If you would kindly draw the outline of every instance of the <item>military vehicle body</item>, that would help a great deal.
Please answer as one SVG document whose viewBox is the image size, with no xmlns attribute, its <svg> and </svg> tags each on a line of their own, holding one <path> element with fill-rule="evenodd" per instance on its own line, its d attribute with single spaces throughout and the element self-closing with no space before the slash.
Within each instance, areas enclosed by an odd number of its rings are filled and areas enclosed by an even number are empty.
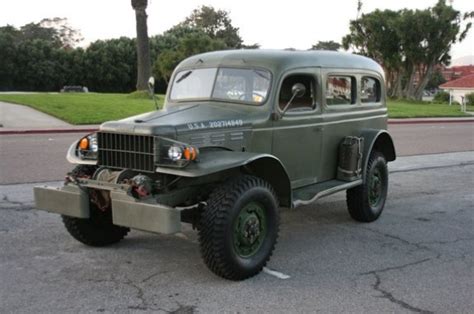
<svg viewBox="0 0 474 314">
<path fill-rule="evenodd" d="M 172 75 L 163 109 L 117 121 L 102 123 L 98 132 L 88 135 L 72 144 L 67 154 L 68 161 L 76 165 L 61 188 L 39 187 L 34 189 L 37 208 L 61 214 L 66 228 L 73 237 L 87 245 L 104 246 L 120 241 L 131 228 L 166 234 L 181 232 L 181 222 L 190 223 L 198 229 L 201 252 L 206 265 L 219 276 L 233 280 L 241 280 L 259 273 L 271 256 L 278 235 L 279 207 L 293 208 L 311 203 L 326 195 L 346 190 L 349 214 L 357 221 L 368 222 L 377 219 L 382 212 L 387 195 L 388 179 L 387 162 L 396 159 L 394 144 L 387 130 L 387 112 L 383 69 L 375 62 L 362 56 L 333 52 L 299 51 L 236 50 L 205 53 L 188 58 L 179 64 Z"/>
</svg>

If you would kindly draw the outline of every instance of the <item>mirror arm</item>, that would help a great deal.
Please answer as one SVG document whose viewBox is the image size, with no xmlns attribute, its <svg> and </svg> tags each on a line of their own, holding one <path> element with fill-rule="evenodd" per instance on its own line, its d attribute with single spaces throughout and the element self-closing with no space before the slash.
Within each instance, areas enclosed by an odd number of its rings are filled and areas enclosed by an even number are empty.
<svg viewBox="0 0 474 314">
<path fill-rule="evenodd" d="M 297 94 L 297 92 L 294 92 L 292 96 L 288 103 L 286 104 L 282 111 L 282 115 L 284 115 L 286 111 L 296 96 Z"/>
</svg>

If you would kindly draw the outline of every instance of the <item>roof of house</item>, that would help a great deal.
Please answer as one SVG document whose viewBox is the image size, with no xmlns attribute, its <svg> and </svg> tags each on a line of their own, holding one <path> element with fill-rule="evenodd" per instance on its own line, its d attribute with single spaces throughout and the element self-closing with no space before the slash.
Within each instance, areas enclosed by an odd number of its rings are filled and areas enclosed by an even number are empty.
<svg viewBox="0 0 474 314">
<path fill-rule="evenodd" d="M 440 88 L 446 89 L 449 88 L 473 88 L 474 90 L 474 74 L 471 74 L 445 83 L 441 85 L 440 84 Z"/>
</svg>

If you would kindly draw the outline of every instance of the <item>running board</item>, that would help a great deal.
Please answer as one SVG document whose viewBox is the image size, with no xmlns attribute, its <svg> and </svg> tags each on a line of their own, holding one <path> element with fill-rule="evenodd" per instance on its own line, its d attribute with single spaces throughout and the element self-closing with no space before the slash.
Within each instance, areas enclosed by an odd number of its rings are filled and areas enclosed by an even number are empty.
<svg viewBox="0 0 474 314">
<path fill-rule="evenodd" d="M 310 204 L 316 201 L 321 198 L 335 193 L 341 191 L 361 185 L 363 182 L 362 178 L 351 182 L 336 180 L 332 180 L 320 183 L 315 184 L 294 190 L 293 193 L 293 208 L 301 206 Z"/>
</svg>

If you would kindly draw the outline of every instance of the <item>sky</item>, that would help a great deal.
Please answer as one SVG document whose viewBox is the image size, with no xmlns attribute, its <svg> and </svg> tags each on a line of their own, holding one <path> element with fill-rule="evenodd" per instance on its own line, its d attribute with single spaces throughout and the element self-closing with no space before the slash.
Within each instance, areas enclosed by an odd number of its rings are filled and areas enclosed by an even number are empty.
<svg viewBox="0 0 474 314">
<path fill-rule="evenodd" d="M 259 43 L 262 48 L 277 49 L 290 48 L 307 49 L 319 41 L 333 40 L 340 42 L 343 36 L 348 33 L 350 20 L 356 18 L 357 0 L 341 0 L 319 1 L 303 0 L 281 1 L 243 0 L 177 0 L 169 1 L 149 0 L 148 12 L 148 27 L 150 36 L 162 33 L 185 18 L 196 8 L 202 5 L 210 5 L 217 9 L 228 10 L 234 26 L 240 29 L 240 35 L 246 44 Z M 79 1 L 61 0 L 22 0 L 8 1 L 2 0 L 0 4 L 0 26 L 8 24 L 18 27 L 31 22 L 39 22 L 42 18 L 63 17 L 67 18 L 72 27 L 80 30 L 86 43 L 99 39 L 116 38 L 122 36 L 135 37 L 135 19 L 130 0 L 83 0 Z M 363 0 L 362 12 L 367 13 L 377 9 L 423 9 L 435 4 L 437 0 Z M 454 59 L 474 54 L 474 27 L 463 43 L 455 44 L 451 52 Z M 473 0 L 452 0 L 453 7 L 463 13 L 474 9 Z"/>
</svg>

